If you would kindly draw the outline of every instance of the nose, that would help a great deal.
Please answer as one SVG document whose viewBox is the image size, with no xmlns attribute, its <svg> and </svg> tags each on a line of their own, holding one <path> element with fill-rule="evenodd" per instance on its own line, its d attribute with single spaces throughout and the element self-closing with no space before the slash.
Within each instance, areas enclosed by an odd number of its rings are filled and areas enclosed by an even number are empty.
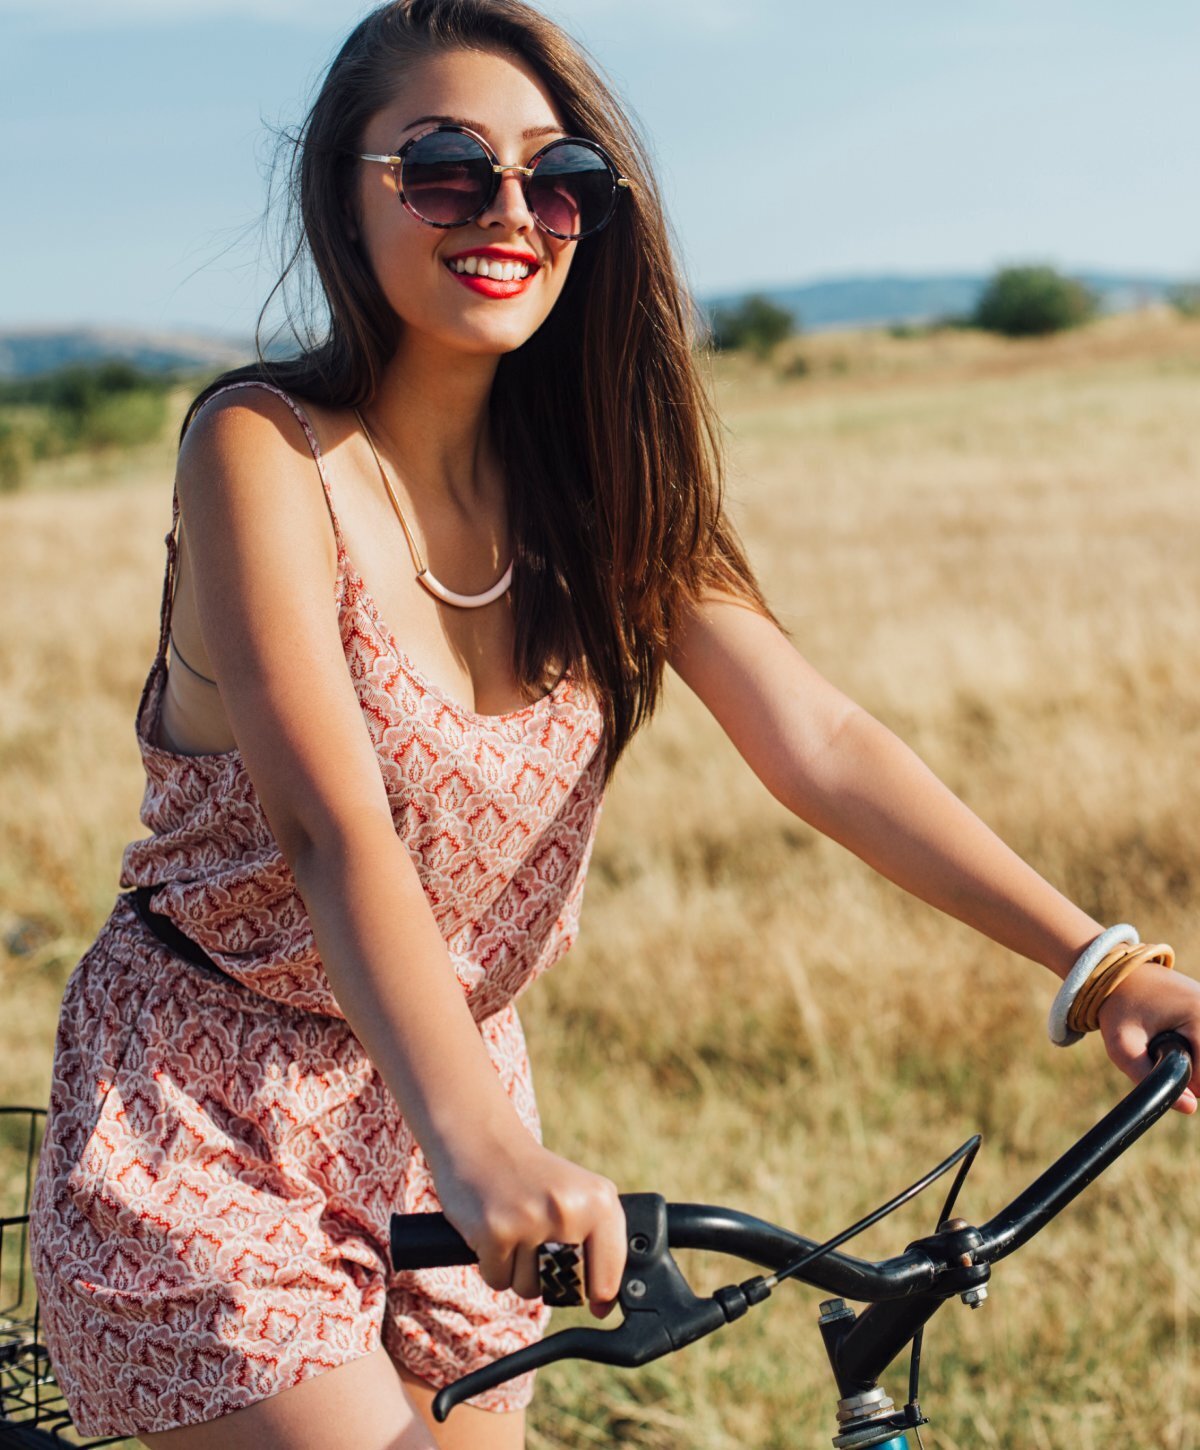
<svg viewBox="0 0 1200 1450">
<path fill-rule="evenodd" d="M 527 234 L 535 228 L 536 223 L 526 201 L 523 184 L 525 168 L 514 166 L 506 167 L 500 176 L 496 194 L 489 205 L 477 220 L 481 226 L 497 226 L 506 231 L 517 234 Z"/>
</svg>

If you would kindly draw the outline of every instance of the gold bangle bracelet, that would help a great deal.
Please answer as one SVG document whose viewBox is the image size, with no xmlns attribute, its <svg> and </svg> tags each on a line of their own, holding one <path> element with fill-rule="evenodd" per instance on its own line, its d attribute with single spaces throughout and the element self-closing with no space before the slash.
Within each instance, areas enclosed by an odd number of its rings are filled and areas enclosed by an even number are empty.
<svg viewBox="0 0 1200 1450">
<path fill-rule="evenodd" d="M 1140 943 L 1135 946 L 1116 949 L 1100 962 L 1073 1002 L 1067 1018 L 1068 1027 L 1073 1031 L 1083 1033 L 1097 1030 L 1099 1023 L 1099 1010 L 1103 1003 L 1138 967 L 1150 963 L 1160 965 L 1169 970 L 1175 966 L 1175 951 L 1167 943 L 1149 944 Z"/>
</svg>

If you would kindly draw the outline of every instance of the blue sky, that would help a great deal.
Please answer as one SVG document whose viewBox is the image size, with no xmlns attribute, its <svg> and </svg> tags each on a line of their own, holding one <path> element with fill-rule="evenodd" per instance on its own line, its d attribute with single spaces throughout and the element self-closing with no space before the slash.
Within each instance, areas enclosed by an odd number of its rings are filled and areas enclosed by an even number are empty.
<svg viewBox="0 0 1200 1450">
<path fill-rule="evenodd" d="M 543 7 L 581 39 L 616 84 L 649 136 L 691 284 L 700 294 L 870 272 L 987 271 L 1007 261 L 1042 260 L 1061 265 L 1200 276 L 1200 189 L 1195 148 L 1200 126 L 1200 6 L 1193 0 L 996 0 L 979 5 L 950 0 L 548 0 Z M 309 90 L 352 23 L 369 7 L 355 0 L 0 0 L 0 175 L 3 179 L 0 327 L 83 322 L 247 333 L 273 274 L 258 239 L 272 124 L 299 120 Z"/>
</svg>

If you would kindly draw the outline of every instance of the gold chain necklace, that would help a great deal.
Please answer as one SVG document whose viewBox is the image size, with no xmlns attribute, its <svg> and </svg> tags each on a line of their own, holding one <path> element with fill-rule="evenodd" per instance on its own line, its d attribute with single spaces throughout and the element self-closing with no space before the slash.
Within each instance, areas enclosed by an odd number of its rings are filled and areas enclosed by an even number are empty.
<svg viewBox="0 0 1200 1450">
<path fill-rule="evenodd" d="M 449 589 L 432 574 L 424 560 L 401 507 L 399 500 L 380 456 L 374 440 L 359 410 L 355 408 L 353 412 L 371 449 L 390 501 L 402 528 L 416 572 L 416 579 L 428 592 L 443 603 L 459 608 L 478 608 L 488 605 L 503 596 L 511 586 L 513 577 L 512 560 L 496 584 L 481 594 L 465 595 Z"/>
</svg>

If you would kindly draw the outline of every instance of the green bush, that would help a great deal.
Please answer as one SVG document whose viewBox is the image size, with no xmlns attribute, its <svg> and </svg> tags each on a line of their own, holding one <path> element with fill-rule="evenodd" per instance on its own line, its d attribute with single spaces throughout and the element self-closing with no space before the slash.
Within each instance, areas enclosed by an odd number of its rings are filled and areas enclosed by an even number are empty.
<svg viewBox="0 0 1200 1450">
<path fill-rule="evenodd" d="M 1181 283 L 1169 289 L 1167 294 L 1168 302 L 1183 316 L 1189 318 L 1200 318 L 1200 282 Z"/>
<path fill-rule="evenodd" d="M 949 330 L 961 330 L 975 326 L 973 317 L 953 314 L 942 314 L 921 322 L 897 321 L 887 326 L 888 335 L 898 340 L 908 340 L 928 338 Z"/>
<path fill-rule="evenodd" d="M 780 375 L 784 378 L 797 378 L 809 376 L 812 372 L 812 365 L 810 361 L 804 354 L 797 353 L 785 362 L 780 369 Z"/>
<path fill-rule="evenodd" d="M 760 294 L 753 294 L 732 307 L 715 309 L 712 320 L 711 333 L 713 345 L 719 350 L 747 349 L 760 358 L 767 358 L 778 344 L 798 330 L 797 320 L 791 311 L 779 306 Z"/>
<path fill-rule="evenodd" d="M 978 301 L 972 320 L 977 327 L 1011 337 L 1042 336 L 1086 323 L 1096 315 L 1100 300 L 1088 287 L 1048 266 L 1019 266 L 1001 269 L 991 280 Z"/>
<path fill-rule="evenodd" d="M 161 434 L 166 422 L 166 398 L 162 392 L 139 391 L 102 395 L 81 418 L 78 427 L 79 446 L 91 450 L 130 447 L 153 441 Z"/>
<path fill-rule="evenodd" d="M 152 441 L 161 435 L 166 422 L 168 392 L 173 380 L 165 375 L 145 373 L 125 361 L 114 361 L 90 367 L 73 365 L 33 379 L 0 380 L 0 489 L 11 490 L 22 485 L 32 463 L 82 450 L 97 451 L 126 448 Z"/>
<path fill-rule="evenodd" d="M 27 433 L 17 425 L 0 417 L 0 493 L 16 491 L 24 481 L 34 454 Z"/>
</svg>

